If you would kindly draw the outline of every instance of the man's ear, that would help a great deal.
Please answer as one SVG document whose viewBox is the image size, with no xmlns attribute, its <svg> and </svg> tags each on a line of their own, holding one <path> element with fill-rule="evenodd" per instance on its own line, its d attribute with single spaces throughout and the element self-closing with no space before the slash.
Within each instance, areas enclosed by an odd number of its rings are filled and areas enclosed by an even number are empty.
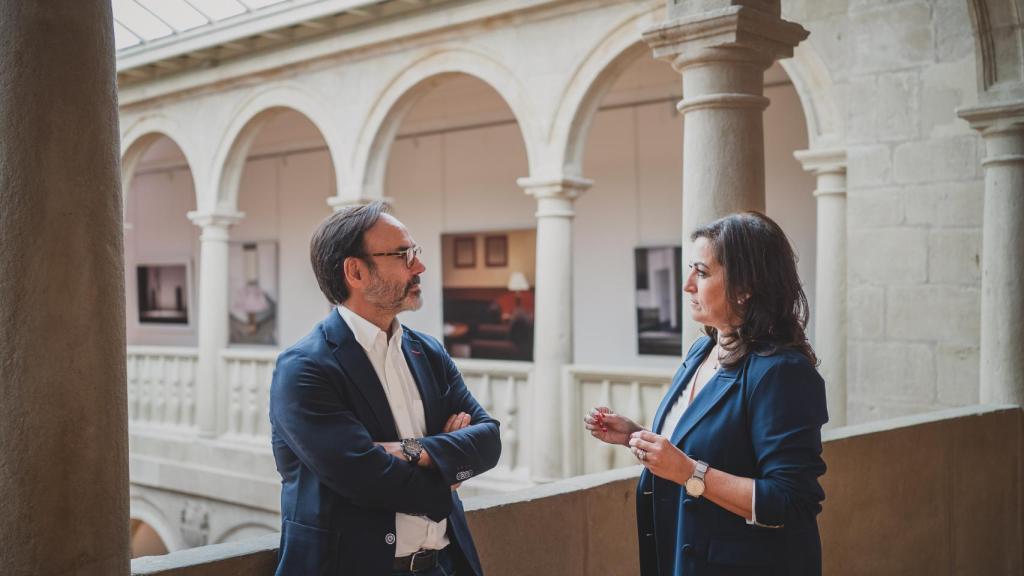
<svg viewBox="0 0 1024 576">
<path fill-rule="evenodd" d="M 362 260 L 355 257 L 349 257 L 344 260 L 342 269 L 345 279 L 349 286 L 361 286 L 366 271 L 364 269 Z"/>
</svg>

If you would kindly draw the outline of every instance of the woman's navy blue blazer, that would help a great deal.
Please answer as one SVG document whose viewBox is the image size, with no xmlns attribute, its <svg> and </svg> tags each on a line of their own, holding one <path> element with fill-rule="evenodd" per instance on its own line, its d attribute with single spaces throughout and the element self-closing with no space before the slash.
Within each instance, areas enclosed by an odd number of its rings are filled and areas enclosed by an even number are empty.
<svg viewBox="0 0 1024 576">
<path fill-rule="evenodd" d="M 671 435 L 671 441 L 694 460 L 704 460 L 714 469 L 755 480 L 755 525 L 704 498 L 691 498 L 680 485 L 643 471 L 637 489 L 637 514 L 641 572 L 643 576 L 779 575 L 798 576 L 821 575 L 821 546 L 816 517 L 825 496 L 818 479 L 827 469 L 821 457 L 821 426 L 828 421 L 823 380 L 811 363 L 799 352 L 783 349 L 769 355 L 751 354 L 731 370 L 723 367 L 705 386 L 685 412 Z M 690 349 L 654 419 L 652 430 L 659 430 L 673 399 L 680 393 L 714 344 L 710 338 L 704 336 Z"/>
</svg>

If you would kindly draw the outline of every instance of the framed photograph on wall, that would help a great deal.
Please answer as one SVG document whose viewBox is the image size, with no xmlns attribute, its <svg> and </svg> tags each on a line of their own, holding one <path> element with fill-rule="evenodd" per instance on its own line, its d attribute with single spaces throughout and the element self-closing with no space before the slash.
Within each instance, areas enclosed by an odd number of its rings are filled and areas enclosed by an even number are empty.
<svg viewBox="0 0 1024 576">
<path fill-rule="evenodd" d="M 187 262 L 173 262 L 169 263 L 145 263 L 136 265 L 138 314 L 140 324 L 163 325 L 188 325 L 190 320 L 190 270 Z"/>
<path fill-rule="evenodd" d="M 454 238 L 454 257 L 453 264 L 455 268 L 473 268 L 477 265 L 475 260 L 476 252 L 476 238 L 472 236 L 458 237 Z"/>
<path fill-rule="evenodd" d="M 658 247 L 641 247 L 635 249 L 635 270 L 636 282 L 635 293 L 638 345 L 638 354 L 678 356 L 682 354 L 682 309 L 684 305 L 682 287 L 682 253 L 679 245 Z"/>
<path fill-rule="evenodd" d="M 278 345 L 278 319 L 277 315 L 278 287 L 278 253 L 276 241 L 255 241 L 251 242 L 229 242 L 229 303 L 230 344 Z"/>
<path fill-rule="evenodd" d="M 506 267 L 508 264 L 508 250 L 507 235 L 496 235 L 485 237 L 485 262 L 487 267 Z"/>
</svg>

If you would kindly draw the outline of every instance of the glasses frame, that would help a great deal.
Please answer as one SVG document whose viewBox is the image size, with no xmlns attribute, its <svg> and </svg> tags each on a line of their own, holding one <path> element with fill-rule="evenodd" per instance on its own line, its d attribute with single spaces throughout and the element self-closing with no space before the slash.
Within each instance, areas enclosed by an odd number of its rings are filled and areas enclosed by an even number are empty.
<svg viewBox="0 0 1024 576">
<path fill-rule="evenodd" d="M 412 268 L 414 263 L 422 252 L 422 247 L 418 245 L 413 245 L 400 251 L 369 253 L 368 256 L 374 257 L 385 256 L 401 256 L 405 257 L 406 265 L 408 269 Z"/>
</svg>

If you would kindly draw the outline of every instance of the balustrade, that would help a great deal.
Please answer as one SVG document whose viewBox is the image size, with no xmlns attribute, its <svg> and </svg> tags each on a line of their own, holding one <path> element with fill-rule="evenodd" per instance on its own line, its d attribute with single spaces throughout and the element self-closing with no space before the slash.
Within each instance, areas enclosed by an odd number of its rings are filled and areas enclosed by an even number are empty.
<svg viewBox="0 0 1024 576">
<path fill-rule="evenodd" d="M 661 400 L 667 392 L 674 372 L 670 370 L 650 370 L 570 365 L 563 369 L 563 454 L 567 455 L 563 460 L 563 476 L 571 476 L 602 471 L 635 464 L 628 451 L 593 439 L 583 427 L 583 419 L 588 410 L 596 406 L 607 406 L 628 417 L 644 427 L 648 427 Z"/>
<path fill-rule="evenodd" d="M 197 350 L 192 348 L 155 347 L 129 346 L 127 352 L 127 390 L 129 413 L 129 422 L 133 425 L 185 429 L 191 432 L 196 429 L 196 370 L 198 355 Z"/>
<path fill-rule="evenodd" d="M 269 415 L 269 392 L 272 376 L 279 350 L 237 349 L 230 348 L 221 351 L 221 361 L 223 369 L 224 384 L 220 388 L 226 411 L 226 427 L 225 436 L 233 440 L 242 440 L 255 442 L 269 447 L 270 428 Z"/>
</svg>

